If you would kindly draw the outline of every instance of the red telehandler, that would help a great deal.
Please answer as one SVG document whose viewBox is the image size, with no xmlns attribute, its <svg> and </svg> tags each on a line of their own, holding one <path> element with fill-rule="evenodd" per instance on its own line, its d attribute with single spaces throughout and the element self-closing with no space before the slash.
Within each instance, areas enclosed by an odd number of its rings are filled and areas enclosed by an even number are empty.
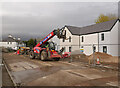
<svg viewBox="0 0 120 88">
<path fill-rule="evenodd" d="M 66 31 L 62 29 L 57 29 L 59 30 L 55 30 L 53 31 L 49 34 L 42 40 L 33 48 L 34 49 L 30 51 L 30 55 L 29 55 L 31 59 L 37 58 L 43 61 L 47 59 L 51 59 L 58 60 L 61 58 L 62 58 L 62 53 L 64 50 L 64 48 L 63 48 L 59 51 L 55 50 L 55 46 L 54 42 L 48 42 L 48 40 L 49 40 L 55 36 L 56 35 L 59 39 L 63 38 L 61 39 L 66 39 Z"/>
</svg>

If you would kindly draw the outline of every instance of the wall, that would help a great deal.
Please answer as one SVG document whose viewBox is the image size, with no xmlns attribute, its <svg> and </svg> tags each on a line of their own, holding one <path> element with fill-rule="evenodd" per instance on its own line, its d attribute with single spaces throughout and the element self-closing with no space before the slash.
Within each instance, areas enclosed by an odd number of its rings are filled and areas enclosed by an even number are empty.
<svg viewBox="0 0 120 88">
<path fill-rule="evenodd" d="M 111 45 L 110 40 L 110 31 L 106 32 L 103 32 L 99 33 L 99 52 L 103 52 L 103 46 L 107 46 L 107 53 L 110 54 L 111 54 L 110 51 L 110 43 Z M 104 40 L 102 42 L 101 37 L 102 37 L 101 34 L 104 34 Z"/>
<path fill-rule="evenodd" d="M 71 37 L 71 42 L 69 42 L 69 38 L 67 41 L 66 39 L 64 43 L 62 38 L 61 40 L 60 38 L 60 48 L 65 47 L 65 52 L 69 52 L 69 47 L 73 48 L 71 49 L 72 51 L 79 50 L 79 36 L 75 35 L 72 35 L 71 33 L 67 28 L 66 26 L 64 30 L 66 30 L 66 36 L 68 39 L 70 35 Z"/>
<path fill-rule="evenodd" d="M 87 55 L 91 55 L 93 52 L 93 44 L 96 44 L 94 45 L 96 48 L 96 52 L 98 52 L 98 33 L 95 33 L 95 34 L 81 35 L 80 38 L 80 43 L 81 49 L 83 49 L 84 52 L 82 53 L 85 53 Z M 82 35 L 84 39 L 83 43 L 82 41 Z M 83 47 L 84 48 L 82 48 L 82 47 Z"/>
<path fill-rule="evenodd" d="M 117 22 L 111 31 L 110 36 L 110 43 L 115 45 L 111 45 L 111 51 L 110 49 L 111 55 L 115 56 L 120 56 L 120 55 L 118 55 L 118 46 L 119 48 L 118 43 L 118 32 L 119 28 L 118 30 L 118 25 L 120 25 L 119 21 L 117 21 Z"/>
<path fill-rule="evenodd" d="M 72 51 L 79 50 L 80 50 L 80 42 L 79 44 L 80 40 L 79 35 L 72 35 L 72 44 L 71 48 L 72 46 Z"/>
<path fill-rule="evenodd" d="M 99 44 L 100 42 L 99 48 L 100 52 L 103 52 L 103 46 L 107 46 L 107 53 L 113 56 L 118 56 L 118 46 L 119 48 L 118 43 L 118 32 L 119 34 L 118 29 L 118 24 L 120 24 L 118 21 L 117 22 L 114 26 L 111 31 L 105 32 L 103 32 L 99 33 Z M 101 34 L 104 33 L 104 41 L 101 41 Z M 119 56 L 120 56 L 120 55 L 119 54 Z"/>
</svg>

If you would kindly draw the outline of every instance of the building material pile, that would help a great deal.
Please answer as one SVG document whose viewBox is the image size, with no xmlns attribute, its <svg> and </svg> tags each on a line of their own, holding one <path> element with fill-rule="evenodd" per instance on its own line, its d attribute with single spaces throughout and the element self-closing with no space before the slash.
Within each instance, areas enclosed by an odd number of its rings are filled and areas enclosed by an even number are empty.
<svg viewBox="0 0 120 88">
<path fill-rule="evenodd" d="M 108 54 L 99 52 L 95 52 L 95 53 L 89 56 L 88 59 L 88 60 L 92 61 L 95 60 L 96 62 L 97 58 L 99 58 L 100 62 L 105 63 L 118 63 L 118 57 L 113 56 Z"/>
<path fill-rule="evenodd" d="M 88 63 L 89 61 L 90 64 L 94 63 L 94 59 L 97 64 L 97 59 L 99 59 L 100 63 L 110 63 L 117 64 L 118 62 L 118 57 L 110 55 L 105 53 L 99 52 L 95 52 L 95 53 L 90 55 L 90 56 L 85 55 L 84 53 L 80 53 L 79 51 L 73 51 L 75 52 L 71 52 L 71 56 L 73 60 L 74 61 L 78 61 L 87 62 Z"/>
</svg>

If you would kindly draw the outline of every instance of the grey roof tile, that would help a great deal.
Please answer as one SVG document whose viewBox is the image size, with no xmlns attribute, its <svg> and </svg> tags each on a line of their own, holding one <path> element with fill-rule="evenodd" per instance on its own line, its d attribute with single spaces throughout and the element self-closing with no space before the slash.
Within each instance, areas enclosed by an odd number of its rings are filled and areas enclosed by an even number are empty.
<svg viewBox="0 0 120 88">
<path fill-rule="evenodd" d="M 67 27 L 70 32 L 74 35 L 84 35 L 88 34 L 97 33 L 101 32 L 110 31 L 114 25 L 117 21 L 119 19 L 114 19 L 116 20 L 113 20 L 101 23 L 91 25 L 83 27 L 67 26 L 68 25 L 64 26 Z"/>
<path fill-rule="evenodd" d="M 80 29 L 82 28 L 73 26 L 66 26 L 68 25 L 64 26 L 67 27 L 70 32 L 74 35 L 76 35 L 80 34 Z"/>
</svg>

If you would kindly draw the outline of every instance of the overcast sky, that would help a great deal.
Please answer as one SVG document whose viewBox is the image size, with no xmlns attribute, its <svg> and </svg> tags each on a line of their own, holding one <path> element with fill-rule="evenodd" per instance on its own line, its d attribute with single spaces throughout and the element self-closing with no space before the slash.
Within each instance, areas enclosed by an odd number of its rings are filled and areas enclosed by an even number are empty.
<svg viewBox="0 0 120 88">
<path fill-rule="evenodd" d="M 3 31 L 2 29 L 3 35 L 10 34 L 21 36 L 23 36 L 24 39 L 27 39 L 31 37 L 37 37 L 44 36 L 51 32 L 54 29 L 61 28 L 66 25 L 78 26 L 80 27 L 90 25 L 95 23 L 95 19 L 101 14 L 118 14 L 118 3 L 116 2 L 76 2 L 3 2 L 2 5 L 2 17 Z"/>
</svg>

